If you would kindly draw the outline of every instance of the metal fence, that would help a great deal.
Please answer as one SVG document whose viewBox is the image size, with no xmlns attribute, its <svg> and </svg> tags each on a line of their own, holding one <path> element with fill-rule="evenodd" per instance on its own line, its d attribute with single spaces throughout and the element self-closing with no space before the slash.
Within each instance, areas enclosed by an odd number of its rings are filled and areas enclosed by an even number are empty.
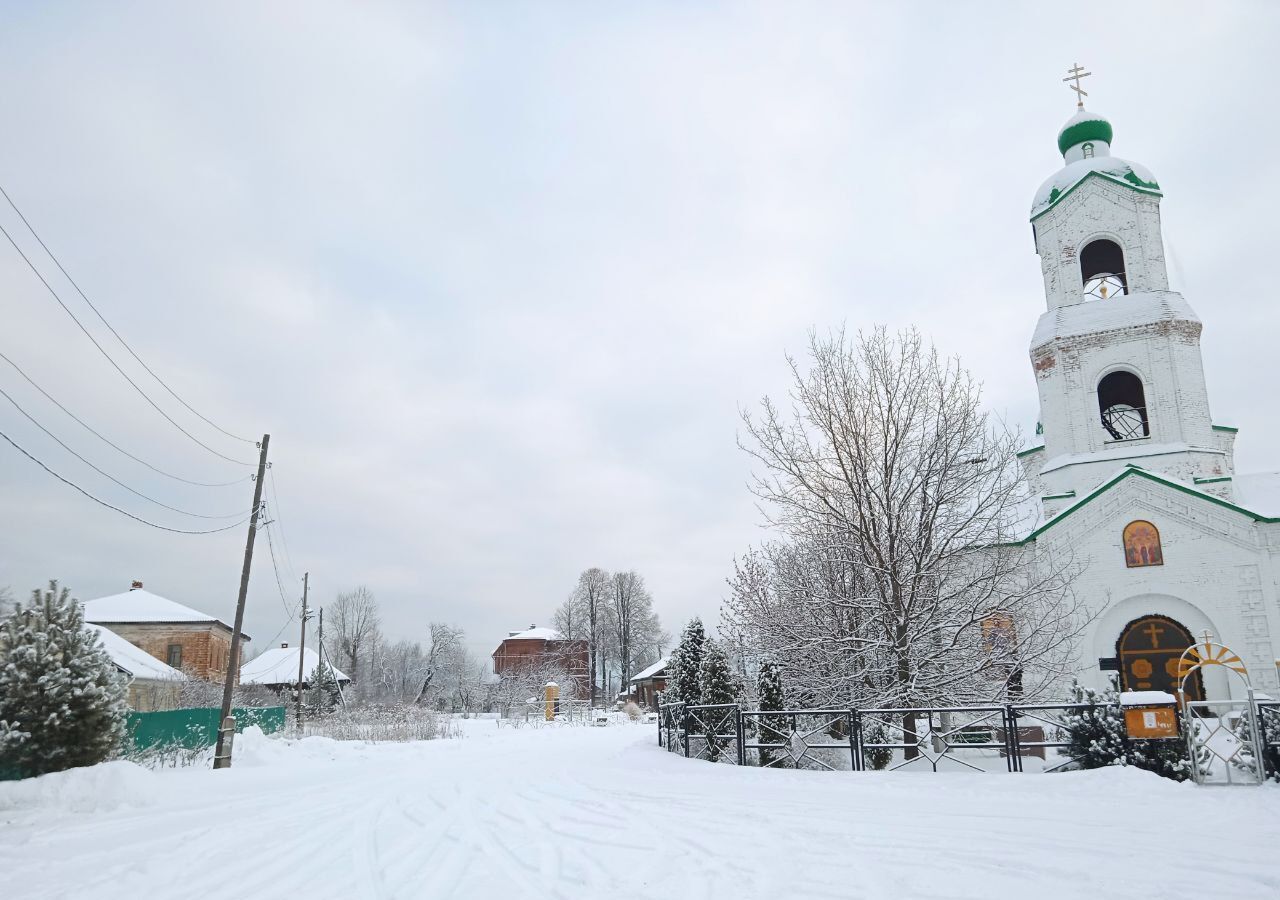
<svg viewBox="0 0 1280 900">
<path fill-rule="evenodd" d="M 839 771 L 883 770 L 1049 772 L 1069 767 L 1076 761 L 1069 753 L 1068 715 L 1111 708 L 1103 704 L 1069 703 L 867 709 L 838 709 L 747 711 L 736 705 L 697 706 L 674 703 L 659 706 L 658 743 L 667 750 L 691 758 L 762 767 Z M 1263 711 L 1276 726 L 1268 732 L 1271 749 L 1280 753 L 1280 702 Z"/>
<path fill-rule="evenodd" d="M 129 712 L 128 719 L 129 740 L 133 748 L 139 751 L 170 747 L 189 749 L 198 749 L 213 746 L 217 739 L 220 709 L 201 707 L 149 712 Z M 260 727 L 265 734 L 282 730 L 285 722 L 285 707 L 237 707 L 232 710 L 238 733 L 250 726 Z"/>
</svg>

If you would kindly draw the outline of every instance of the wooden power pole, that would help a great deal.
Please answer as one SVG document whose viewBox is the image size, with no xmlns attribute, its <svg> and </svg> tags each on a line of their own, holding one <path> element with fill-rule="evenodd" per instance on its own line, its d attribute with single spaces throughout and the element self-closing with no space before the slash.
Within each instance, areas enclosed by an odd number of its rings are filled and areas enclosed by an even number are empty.
<svg viewBox="0 0 1280 900">
<path fill-rule="evenodd" d="M 296 723 L 300 734 L 301 732 L 303 711 L 304 661 L 305 652 L 306 630 L 308 615 L 308 590 L 309 572 L 304 572 L 304 591 L 302 601 L 301 632 L 299 651 L 298 678 L 296 704 Z"/>
<path fill-rule="evenodd" d="M 217 769 L 231 767 L 231 745 L 234 733 L 234 722 L 230 721 L 234 687 L 238 679 L 240 648 L 244 615 L 255 539 L 265 477 L 270 434 L 264 434 L 260 446 L 260 456 L 255 483 L 253 501 L 244 556 L 231 644 L 219 720 L 219 728 L 213 767 Z"/>
</svg>

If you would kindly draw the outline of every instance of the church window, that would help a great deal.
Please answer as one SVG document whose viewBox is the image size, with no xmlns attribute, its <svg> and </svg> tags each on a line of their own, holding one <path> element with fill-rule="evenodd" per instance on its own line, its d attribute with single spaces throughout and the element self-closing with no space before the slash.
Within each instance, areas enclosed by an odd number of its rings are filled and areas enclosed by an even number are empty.
<svg viewBox="0 0 1280 900">
<path fill-rule="evenodd" d="M 1149 615 L 1129 623 L 1122 631 L 1117 646 L 1121 672 L 1122 689 L 1130 691 L 1149 690 L 1165 691 L 1177 696 L 1179 691 L 1178 662 L 1184 650 L 1194 642 L 1189 630 L 1174 620 L 1160 615 Z M 1203 681 L 1198 670 L 1186 683 L 1187 700 L 1198 700 L 1204 697 Z"/>
<path fill-rule="evenodd" d="M 1151 522 L 1136 519 L 1124 528 L 1122 536 L 1126 563 L 1128 567 L 1158 566 L 1163 564 L 1161 542 L 1158 530 Z"/>
<path fill-rule="evenodd" d="M 1127 371 L 1115 371 L 1104 377 L 1098 386 L 1098 399 L 1102 425 L 1111 439 L 1117 441 L 1133 440 L 1150 436 L 1150 429 L 1143 385 L 1139 376 Z"/>
<path fill-rule="evenodd" d="M 1103 299 L 1119 294 L 1128 293 L 1123 249 L 1116 243 L 1108 239 L 1099 239 L 1091 242 L 1084 247 L 1079 255 L 1084 292 L 1087 297 Z"/>
<path fill-rule="evenodd" d="M 1082 145 L 1082 152 L 1083 158 L 1090 158 L 1094 157 L 1094 146 L 1092 142 L 1087 142 Z"/>
</svg>

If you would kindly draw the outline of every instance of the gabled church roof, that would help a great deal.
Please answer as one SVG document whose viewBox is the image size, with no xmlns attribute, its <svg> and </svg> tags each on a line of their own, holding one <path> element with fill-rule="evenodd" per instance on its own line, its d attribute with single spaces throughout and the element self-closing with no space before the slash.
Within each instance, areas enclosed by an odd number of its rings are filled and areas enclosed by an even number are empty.
<svg viewBox="0 0 1280 900">
<path fill-rule="evenodd" d="M 1034 541 L 1042 534 L 1066 519 L 1103 494 L 1130 478 L 1145 478 L 1204 501 L 1236 512 L 1258 522 L 1271 523 L 1280 522 L 1280 516 L 1268 515 L 1241 506 L 1161 474 L 1152 472 L 1130 464 L 1075 503 L 1037 527 L 1022 540 L 1014 542 L 1015 546 L 1023 545 Z"/>
</svg>

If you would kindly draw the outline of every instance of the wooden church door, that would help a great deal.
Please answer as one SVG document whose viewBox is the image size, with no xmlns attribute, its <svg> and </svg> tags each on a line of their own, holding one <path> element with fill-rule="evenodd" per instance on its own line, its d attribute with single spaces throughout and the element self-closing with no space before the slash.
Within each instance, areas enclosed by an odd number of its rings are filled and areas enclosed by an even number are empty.
<svg viewBox="0 0 1280 900">
<path fill-rule="evenodd" d="M 1178 697 L 1177 665 L 1182 652 L 1194 642 L 1189 630 L 1174 620 L 1163 616 L 1150 615 L 1129 623 L 1122 632 L 1118 646 L 1123 689 L 1128 691 L 1151 690 L 1165 691 Z M 1198 671 L 1187 684 L 1188 700 L 1203 700 L 1203 683 Z"/>
</svg>

